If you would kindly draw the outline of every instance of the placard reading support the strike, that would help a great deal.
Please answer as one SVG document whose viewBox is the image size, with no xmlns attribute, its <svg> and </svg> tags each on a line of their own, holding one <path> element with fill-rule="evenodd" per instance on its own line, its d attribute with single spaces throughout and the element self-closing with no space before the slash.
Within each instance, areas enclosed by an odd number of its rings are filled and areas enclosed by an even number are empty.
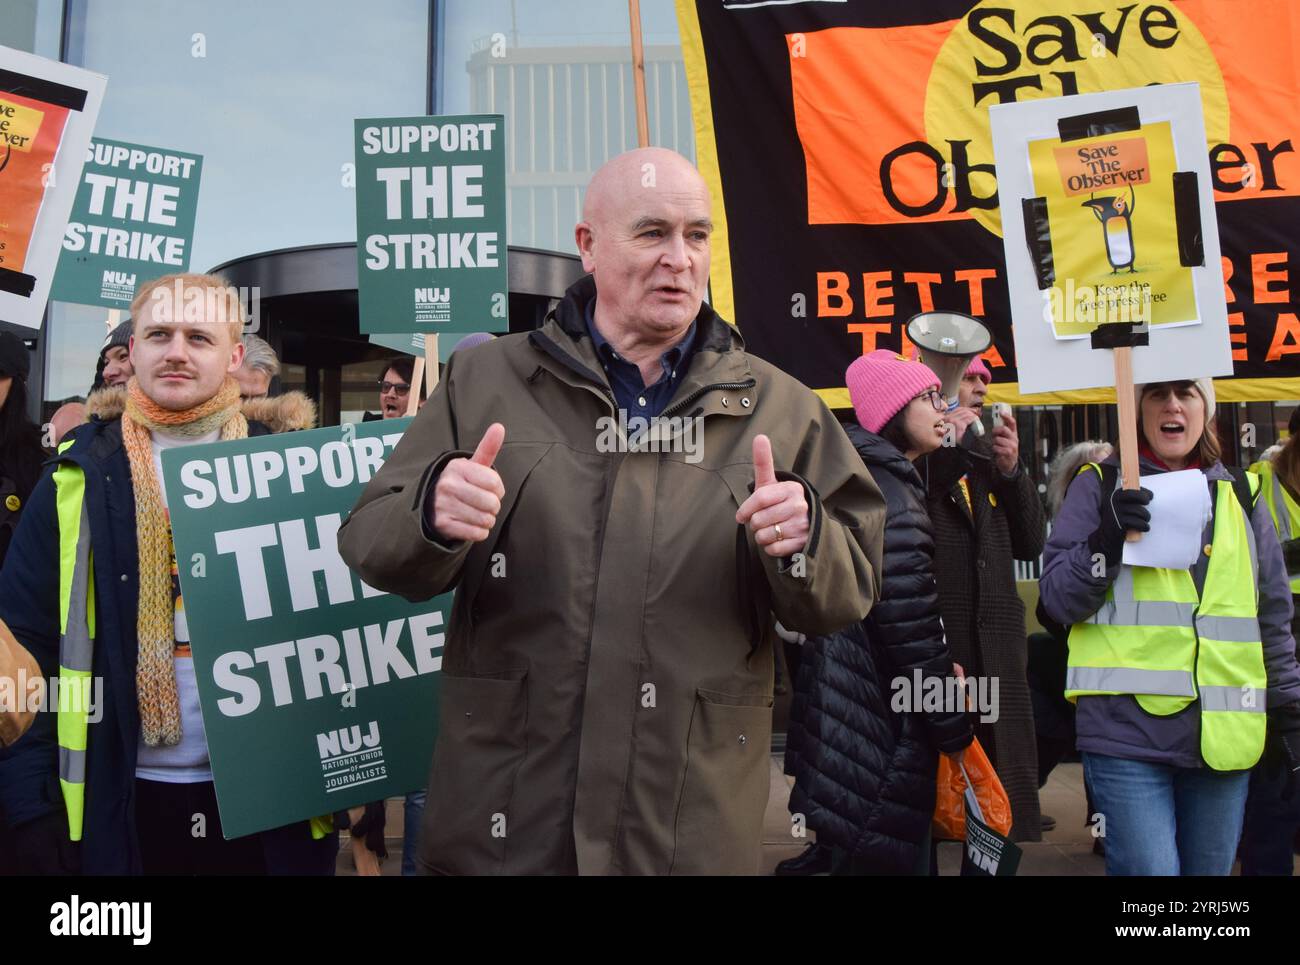
<svg viewBox="0 0 1300 965">
<path fill-rule="evenodd" d="M 87 153 L 84 173 L 66 229 L 52 296 L 58 300 L 121 309 L 129 306 L 138 287 L 159 276 L 188 270 L 202 166 L 201 155 L 94 138 Z"/>
<path fill-rule="evenodd" d="M 415 604 L 366 586 L 340 559 L 335 534 L 364 487 L 400 439 L 410 419 L 352 425 L 165 450 L 163 465 L 184 607 L 222 825 L 227 837 L 236 837 L 425 787 L 436 733 L 438 680 L 451 594 Z"/>
<path fill-rule="evenodd" d="M 504 139 L 504 119 L 501 114 L 356 120 L 356 182 L 360 327 L 363 333 L 507 331 L 508 327 Z"/>
</svg>

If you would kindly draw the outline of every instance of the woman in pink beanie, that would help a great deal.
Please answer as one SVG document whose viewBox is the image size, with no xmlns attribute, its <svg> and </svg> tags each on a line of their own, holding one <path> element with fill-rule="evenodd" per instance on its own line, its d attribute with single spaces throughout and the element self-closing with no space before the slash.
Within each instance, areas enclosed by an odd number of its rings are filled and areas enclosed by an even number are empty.
<svg viewBox="0 0 1300 965">
<path fill-rule="evenodd" d="M 805 643 L 787 734 L 786 772 L 796 778 L 789 805 L 792 813 L 802 813 L 817 836 L 816 853 L 791 860 L 806 868 L 819 863 L 838 874 L 928 874 L 930 867 L 930 836 L 939 752 L 959 758 L 972 739 L 972 726 L 962 703 L 922 711 L 922 692 L 954 693 L 952 660 L 945 641 L 933 572 L 934 546 L 921 480 L 911 461 L 941 446 L 945 430 L 939 378 L 925 365 L 884 350 L 855 359 L 845 376 L 859 424 L 845 427 L 887 501 L 881 593 L 876 604 L 861 622 Z"/>
</svg>

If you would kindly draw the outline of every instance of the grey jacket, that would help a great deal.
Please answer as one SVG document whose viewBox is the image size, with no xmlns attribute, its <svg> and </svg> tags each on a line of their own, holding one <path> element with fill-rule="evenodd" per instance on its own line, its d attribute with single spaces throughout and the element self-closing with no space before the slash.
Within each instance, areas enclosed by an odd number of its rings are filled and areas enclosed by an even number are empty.
<svg viewBox="0 0 1300 965">
<path fill-rule="evenodd" d="M 1104 578 L 1095 578 L 1088 538 L 1099 526 L 1100 480 L 1096 472 L 1085 472 L 1072 481 L 1045 548 L 1040 595 L 1047 614 L 1067 627 L 1093 615 L 1104 601 L 1106 592 L 1118 575 L 1119 566 L 1109 567 Z M 1132 696 L 1080 696 L 1076 716 L 1077 744 L 1080 751 L 1184 767 L 1201 767 L 1199 705 L 1197 701 L 1178 714 L 1160 718 L 1143 710 Z M 1257 500 L 1252 517 L 1259 557 L 1259 618 L 1268 683 L 1266 704 L 1269 709 L 1300 701 L 1300 672 L 1291 631 L 1292 599 L 1281 551 L 1264 499 Z M 1191 571 L 1199 593 L 1204 583 L 1207 557 L 1203 557 Z M 1230 475 L 1220 462 L 1204 471 L 1211 480 L 1230 480 Z M 1140 471 L 1145 475 L 1163 472 L 1161 467 L 1143 458 Z M 1213 519 L 1202 536 L 1205 543 L 1212 541 Z M 1106 462 L 1118 464 L 1114 456 Z"/>
</svg>

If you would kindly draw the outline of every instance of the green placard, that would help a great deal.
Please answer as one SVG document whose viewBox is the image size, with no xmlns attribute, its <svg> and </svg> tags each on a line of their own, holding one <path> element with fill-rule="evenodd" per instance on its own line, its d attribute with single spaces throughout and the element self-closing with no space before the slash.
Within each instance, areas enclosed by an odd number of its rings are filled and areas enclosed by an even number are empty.
<svg viewBox="0 0 1300 965">
<path fill-rule="evenodd" d="M 358 279 L 360 328 L 363 333 L 392 333 L 502 331 L 508 330 L 504 118 L 500 114 L 355 120 Z"/>
<path fill-rule="evenodd" d="M 337 553 L 336 530 L 411 420 L 401 419 L 168 449 L 163 454 L 163 469 L 194 664 L 222 825 L 227 837 L 236 837 L 425 787 L 436 733 L 438 680 L 451 594 L 417 604 L 370 588 L 345 566 Z"/>
<path fill-rule="evenodd" d="M 57 300 L 127 310 L 139 286 L 165 274 L 188 271 L 202 169 L 201 155 L 114 141 L 92 139 L 63 243 L 50 297 Z"/>
</svg>

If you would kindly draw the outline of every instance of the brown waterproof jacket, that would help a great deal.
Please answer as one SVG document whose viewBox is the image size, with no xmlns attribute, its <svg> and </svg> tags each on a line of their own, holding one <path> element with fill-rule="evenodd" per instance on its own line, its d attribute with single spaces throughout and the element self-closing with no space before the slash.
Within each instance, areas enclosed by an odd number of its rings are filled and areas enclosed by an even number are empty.
<svg viewBox="0 0 1300 965">
<path fill-rule="evenodd" d="M 583 312 L 596 290 L 589 276 L 574 285 L 541 330 L 501 338 L 454 355 L 444 379 L 338 532 L 341 555 L 370 585 L 416 600 L 458 588 L 442 668 L 439 730 L 422 830 L 421 862 L 428 871 L 451 873 L 755 873 L 769 784 L 772 678 L 770 615 L 809 635 L 828 633 L 865 616 L 878 592 L 884 509 L 883 497 L 839 425 L 813 392 L 744 350 L 739 334 L 706 306 L 702 307 L 690 367 L 663 416 L 698 419 L 696 441 L 687 446 L 686 424 L 661 423 L 641 451 L 628 451 L 617 429 L 614 399 L 586 329 Z M 445 463 L 470 454 L 494 420 L 507 430 L 496 465 L 506 491 L 494 528 L 485 542 L 442 544 L 424 522 L 426 497 Z M 811 533 L 804 560 L 778 561 L 761 552 L 734 515 L 753 485 L 752 440 L 759 432 L 770 436 L 779 477 L 803 482 L 811 509 Z"/>
</svg>

